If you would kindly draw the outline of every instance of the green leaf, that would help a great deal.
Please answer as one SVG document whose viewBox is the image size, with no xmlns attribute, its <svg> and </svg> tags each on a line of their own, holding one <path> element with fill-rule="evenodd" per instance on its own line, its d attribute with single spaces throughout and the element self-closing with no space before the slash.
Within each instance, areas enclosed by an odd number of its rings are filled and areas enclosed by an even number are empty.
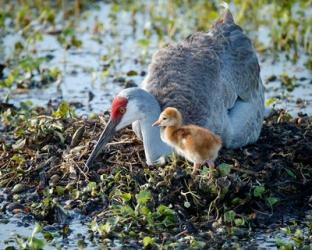
<svg viewBox="0 0 312 250">
<path fill-rule="evenodd" d="M 65 188 L 61 186 L 57 186 L 56 185 L 55 190 L 58 196 L 63 196 L 65 191 Z"/>
<path fill-rule="evenodd" d="M 289 236 L 290 236 L 292 232 L 291 231 L 290 227 L 289 226 L 285 228 L 282 228 L 280 229 L 281 231 L 282 232 Z"/>
<path fill-rule="evenodd" d="M 82 239 L 81 239 L 77 241 L 77 245 L 78 249 L 84 249 L 89 245 Z"/>
<path fill-rule="evenodd" d="M 296 179 L 296 175 L 289 169 L 286 168 L 285 171 L 286 169 L 287 174 L 295 179 Z"/>
<path fill-rule="evenodd" d="M 44 249 L 45 243 L 45 241 L 40 239 L 38 239 L 34 237 L 30 237 L 29 239 L 28 246 L 29 244 L 29 249 L 34 250 L 39 250 Z"/>
<path fill-rule="evenodd" d="M 166 206 L 161 204 L 161 205 L 158 206 L 157 210 L 156 210 L 158 214 L 163 215 L 174 215 L 174 214 L 173 210 Z"/>
<path fill-rule="evenodd" d="M 137 41 L 137 45 L 141 48 L 144 49 L 148 48 L 148 47 L 150 43 L 150 41 L 146 39 L 141 39 Z"/>
<path fill-rule="evenodd" d="M 95 188 L 96 190 L 96 184 L 97 186 L 96 182 L 91 182 L 93 181 L 89 182 L 85 190 L 87 191 L 85 192 L 92 192 Z"/>
<path fill-rule="evenodd" d="M 10 88 L 13 84 L 16 78 L 16 76 L 12 71 L 5 80 L 1 80 L 0 83 L 0 87 Z"/>
<path fill-rule="evenodd" d="M 119 5 L 115 3 L 111 6 L 111 9 L 112 13 L 117 14 L 119 11 Z"/>
<path fill-rule="evenodd" d="M 149 208 L 145 206 L 141 207 L 140 207 L 139 211 L 141 212 L 139 213 L 146 216 L 150 214 L 151 212 Z"/>
<path fill-rule="evenodd" d="M 52 202 L 51 198 L 47 197 L 48 198 L 44 198 L 42 201 L 43 206 L 46 207 L 51 207 L 49 206 L 53 203 Z"/>
<path fill-rule="evenodd" d="M 133 217 L 135 214 L 134 210 L 129 206 L 127 205 L 125 206 L 121 206 L 120 208 L 120 212 L 123 216 L 128 217 Z"/>
<path fill-rule="evenodd" d="M 279 201 L 279 199 L 275 197 L 271 196 L 267 198 L 266 197 L 266 201 L 269 206 L 272 207 L 278 203 Z"/>
<path fill-rule="evenodd" d="M 29 101 L 20 102 L 20 107 L 24 110 L 30 110 L 30 108 L 31 108 L 33 104 L 32 101 L 28 100 Z"/>
<path fill-rule="evenodd" d="M 261 198 L 263 197 L 263 195 L 265 192 L 266 191 L 264 186 L 256 186 L 253 191 L 253 193 L 254 197 Z"/>
<path fill-rule="evenodd" d="M 74 29 L 70 28 L 67 28 L 63 30 L 62 34 L 65 36 L 73 36 L 75 33 Z"/>
<path fill-rule="evenodd" d="M 190 241 L 190 245 L 191 249 L 205 249 L 206 245 L 206 242 L 193 239 Z"/>
<path fill-rule="evenodd" d="M 201 169 L 200 174 L 200 175 L 204 176 L 208 176 L 209 172 L 209 168 L 208 168 L 205 166 Z"/>
<path fill-rule="evenodd" d="M 123 201 L 126 202 L 130 200 L 131 200 L 131 194 L 129 193 L 122 193 L 121 198 L 122 196 Z"/>
<path fill-rule="evenodd" d="M 44 232 L 43 235 L 44 239 L 48 241 L 49 242 L 53 240 L 54 239 L 53 235 L 49 232 Z"/>
<path fill-rule="evenodd" d="M 236 212 L 232 210 L 225 212 L 224 215 L 224 221 L 227 222 L 233 222 L 235 218 L 236 214 Z"/>
<path fill-rule="evenodd" d="M 38 223 L 36 223 L 35 226 L 34 230 L 33 228 L 32 236 L 33 236 L 38 233 L 42 231 L 42 228 L 40 224 Z"/>
<path fill-rule="evenodd" d="M 71 45 L 72 45 L 77 48 L 80 48 L 82 45 L 82 41 L 78 39 L 77 38 L 76 36 L 72 36 L 71 41 Z"/>
<path fill-rule="evenodd" d="M 58 111 L 53 112 L 52 115 L 53 117 L 58 119 L 59 118 L 67 118 L 73 116 L 73 112 L 70 107 L 68 103 L 64 101 L 62 101 L 59 106 L 57 110 Z"/>
<path fill-rule="evenodd" d="M 291 242 L 286 242 L 284 241 L 280 238 L 275 238 L 275 243 L 278 248 L 278 249 L 289 250 L 293 250 L 294 248 L 294 244 Z"/>
<path fill-rule="evenodd" d="M 140 194 L 136 194 L 136 199 L 139 205 L 145 205 L 152 197 L 150 192 L 146 190 L 142 190 L 138 193 Z"/>
<path fill-rule="evenodd" d="M 105 80 L 109 75 L 109 69 L 105 69 L 105 70 L 101 72 L 100 78 L 103 80 Z"/>
<path fill-rule="evenodd" d="M 19 165 L 23 164 L 25 162 L 25 158 L 23 156 L 16 154 L 14 154 L 11 158 L 12 162 L 13 161 Z"/>
<path fill-rule="evenodd" d="M 240 218 L 236 218 L 235 220 L 234 218 L 234 224 L 237 226 L 243 226 L 245 223 L 244 219 Z"/>
<path fill-rule="evenodd" d="M 94 220 L 93 219 L 89 225 L 91 231 L 96 232 L 97 232 L 98 228 L 98 225 L 95 219 Z"/>
<path fill-rule="evenodd" d="M 155 217 L 158 221 L 160 220 L 162 225 L 166 227 L 170 227 L 170 226 L 174 225 L 175 221 L 175 214 L 173 210 L 168 207 L 164 205 L 159 205 L 159 206 L 156 211 L 156 217 Z"/>
<path fill-rule="evenodd" d="M 136 71 L 132 70 L 131 70 L 127 72 L 127 76 L 137 76 L 138 74 Z"/>
<path fill-rule="evenodd" d="M 49 69 L 49 73 L 50 77 L 54 80 L 56 80 L 60 74 L 60 70 L 58 68 L 54 67 Z"/>
<path fill-rule="evenodd" d="M 219 165 L 218 168 L 221 175 L 221 176 L 225 176 L 229 175 L 232 167 L 233 166 L 225 163 L 223 163 Z"/>
<path fill-rule="evenodd" d="M 99 225 L 98 230 L 99 234 L 102 236 L 107 236 L 111 231 L 111 225 L 108 223 L 103 224 Z"/>
<path fill-rule="evenodd" d="M 45 57 L 34 58 L 30 56 L 26 56 L 28 57 L 25 57 L 19 61 L 19 65 L 22 70 L 26 72 L 32 72 L 33 70 L 37 70 L 43 62 L 47 61 L 47 58 Z"/>
<path fill-rule="evenodd" d="M 277 99 L 275 98 L 270 98 L 265 101 L 265 106 L 268 107 L 269 107 L 277 102 Z"/>
<path fill-rule="evenodd" d="M 144 248 L 150 247 L 150 246 L 154 244 L 154 239 L 148 236 L 146 237 L 144 237 L 143 240 L 143 244 Z"/>
</svg>

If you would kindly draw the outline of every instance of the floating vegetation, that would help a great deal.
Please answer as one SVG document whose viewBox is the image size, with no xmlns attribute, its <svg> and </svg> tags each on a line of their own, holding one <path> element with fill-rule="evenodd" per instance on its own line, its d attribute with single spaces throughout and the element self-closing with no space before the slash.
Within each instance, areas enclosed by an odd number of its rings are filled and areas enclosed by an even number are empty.
<svg viewBox="0 0 312 250">
<path fill-rule="evenodd" d="M 293 221 L 286 227 L 281 228 L 280 230 L 282 234 L 280 237 L 276 237 L 275 242 L 276 240 L 276 244 L 279 249 L 311 249 L 312 243 L 311 244 L 312 224 L 312 219 L 311 214 L 308 213 L 303 220 L 303 226 L 300 228 L 298 228 L 298 223 L 297 221 Z"/>
<path fill-rule="evenodd" d="M 265 123 L 259 141 L 242 149 L 223 150 L 217 163 L 217 170 L 210 170 L 205 165 L 195 179 L 191 174 L 192 168 L 189 163 L 173 156 L 167 165 L 149 167 L 145 164 L 143 146 L 131 130 L 127 128 L 120 132 L 101 155 L 92 170 L 86 167 L 85 162 L 96 140 L 103 129 L 107 120 L 107 116 L 90 120 L 76 117 L 69 105 L 64 103 L 55 111 L 39 108 L 18 109 L 11 107 L 3 108 L 1 115 L 3 126 L 1 133 L 0 166 L 0 184 L 8 195 L 7 203 L 1 211 L 30 214 L 43 223 L 50 224 L 70 225 L 71 218 L 66 210 L 88 215 L 91 238 L 98 241 L 112 246 L 118 242 L 124 246 L 133 247 L 187 247 L 202 248 L 207 244 L 221 248 L 227 235 L 247 237 L 250 228 L 263 227 L 275 220 L 279 220 L 286 211 L 302 211 L 308 208 L 312 190 L 311 160 L 312 154 L 312 121 L 310 117 L 300 116 L 294 119 L 284 111 L 275 112 Z"/>
</svg>

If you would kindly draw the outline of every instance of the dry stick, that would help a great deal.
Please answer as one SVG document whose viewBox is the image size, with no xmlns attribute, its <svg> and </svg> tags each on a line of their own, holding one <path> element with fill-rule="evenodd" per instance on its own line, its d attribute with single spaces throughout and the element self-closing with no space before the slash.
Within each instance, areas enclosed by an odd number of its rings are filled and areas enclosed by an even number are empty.
<svg viewBox="0 0 312 250">
<path fill-rule="evenodd" d="M 178 237 L 183 235 L 188 234 L 188 230 L 185 230 L 181 232 L 174 236 L 175 238 L 179 238 Z"/>
<path fill-rule="evenodd" d="M 53 173 L 54 170 L 59 168 L 63 165 L 62 164 L 58 164 L 56 165 L 55 165 L 52 167 L 47 171 L 46 172 L 49 176 L 52 172 Z"/>
<path fill-rule="evenodd" d="M 128 162 L 116 161 L 110 160 L 106 160 L 106 162 L 113 164 L 119 164 L 117 165 L 125 164 L 129 164 L 127 165 L 131 164 Z"/>
<path fill-rule="evenodd" d="M 51 116 L 43 115 L 39 115 L 38 114 L 37 119 L 45 118 L 46 119 L 51 119 L 49 120 L 55 119 Z"/>
<path fill-rule="evenodd" d="M 146 167 L 144 166 L 147 166 L 146 162 L 144 162 L 140 156 L 139 152 L 137 150 L 136 153 L 140 162 L 142 165 L 142 166 Z"/>
<path fill-rule="evenodd" d="M 214 200 L 210 203 L 208 210 L 208 216 L 210 216 L 210 212 L 211 214 L 213 208 L 212 205 L 214 205 L 214 209 L 216 210 L 216 219 L 220 218 L 219 217 L 219 209 L 217 208 L 217 204 L 216 204 L 218 200 L 219 198 L 220 200 L 221 194 L 222 189 L 220 188 L 218 188 L 218 194 Z"/>
<path fill-rule="evenodd" d="M 95 131 L 96 127 L 96 123 L 94 123 L 92 133 L 91 131 L 92 135 Z M 91 138 L 90 137 L 90 139 L 91 139 Z"/>
<path fill-rule="evenodd" d="M 135 141 L 134 140 L 130 141 L 123 140 L 125 141 L 120 141 L 108 143 L 105 145 L 110 146 L 114 145 L 127 144 L 131 144 Z"/>
<path fill-rule="evenodd" d="M 90 179 L 87 177 L 87 176 L 82 170 L 76 162 L 74 162 L 75 167 L 79 169 L 78 170 L 82 173 L 83 176 L 84 174 L 85 179 L 88 180 Z M 88 173 L 88 172 L 87 171 L 87 173 Z"/>
<path fill-rule="evenodd" d="M 303 173 L 302 171 L 302 167 L 303 168 L 301 163 L 300 162 L 301 167 L 299 169 L 301 175 L 303 179 L 303 183 L 301 184 L 306 184 L 306 178 Z"/>
<path fill-rule="evenodd" d="M 230 168 L 238 172 L 245 173 L 251 175 L 256 176 L 259 174 L 257 172 L 250 170 L 242 169 L 234 167 Z"/>
<path fill-rule="evenodd" d="M 16 173 L 14 172 L 10 172 L 8 173 L 7 173 L 2 176 L 1 176 L 0 180 L 9 178 L 10 177 L 7 177 L 11 175 Z"/>
<path fill-rule="evenodd" d="M 273 215 L 272 211 L 271 213 L 266 213 L 253 208 L 252 209 L 252 210 L 260 214 L 267 215 L 265 216 L 269 216 Z"/>
</svg>

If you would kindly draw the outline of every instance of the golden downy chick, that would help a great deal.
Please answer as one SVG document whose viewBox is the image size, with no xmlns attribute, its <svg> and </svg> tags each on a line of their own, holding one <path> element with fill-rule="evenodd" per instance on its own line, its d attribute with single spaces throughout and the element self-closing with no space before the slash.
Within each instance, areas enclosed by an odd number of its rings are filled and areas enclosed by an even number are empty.
<svg viewBox="0 0 312 250">
<path fill-rule="evenodd" d="M 182 115 L 176 108 L 168 107 L 160 114 L 159 119 L 152 125 L 163 127 L 161 130 L 161 139 L 166 143 L 174 148 L 177 153 L 193 163 L 193 175 L 197 172 L 200 166 L 207 161 L 210 168 L 214 167 L 214 161 L 217 157 L 219 151 L 222 146 L 222 142 L 220 137 L 216 135 L 209 130 L 195 125 L 188 125 L 182 126 Z"/>
</svg>

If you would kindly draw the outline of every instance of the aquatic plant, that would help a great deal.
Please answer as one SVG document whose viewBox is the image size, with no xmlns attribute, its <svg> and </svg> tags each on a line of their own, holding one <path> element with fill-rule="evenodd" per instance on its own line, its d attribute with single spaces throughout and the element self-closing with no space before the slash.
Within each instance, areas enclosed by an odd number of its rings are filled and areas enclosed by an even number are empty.
<svg viewBox="0 0 312 250">
<path fill-rule="evenodd" d="M 284 112 L 276 113 L 267 120 L 258 143 L 242 149 L 222 151 L 219 159 L 217 171 L 210 173 L 207 167 L 203 168 L 197 178 L 191 178 L 192 168 L 190 164 L 174 156 L 166 166 L 147 167 L 145 163 L 143 147 L 129 128 L 122 132 L 108 146 L 110 151 L 104 151 L 92 170 L 88 169 L 84 164 L 92 148 L 92 144 L 101 132 L 107 117 L 102 121 L 98 119 L 87 120 L 71 115 L 69 104 L 63 103 L 53 111 L 40 108 L 34 108 L 26 104 L 20 109 L 10 107 L 2 110 L 1 117 L 4 127 L 5 137 L 1 136 L 0 161 L 0 186 L 13 193 L 12 199 L 22 205 L 26 211 L 40 220 L 50 223 L 70 224 L 70 217 L 65 210 L 75 210 L 90 217 L 90 229 L 94 238 L 103 243 L 115 239 L 127 247 L 134 240 L 139 247 L 176 246 L 175 237 L 181 238 L 180 246 L 196 246 L 200 249 L 203 240 L 219 246 L 221 235 L 210 238 L 214 230 L 226 230 L 229 235 L 235 235 L 247 231 L 249 227 L 265 223 L 282 208 L 294 206 L 300 201 L 309 195 L 312 177 L 310 173 L 311 149 L 307 140 L 312 137 L 310 117 L 291 118 Z M 196 232 L 213 230 L 207 234 L 199 236 Z M 162 244 L 163 232 L 169 235 Z M 32 194 L 32 199 L 20 199 Z M 194 237 L 186 237 L 194 233 Z"/>
</svg>

